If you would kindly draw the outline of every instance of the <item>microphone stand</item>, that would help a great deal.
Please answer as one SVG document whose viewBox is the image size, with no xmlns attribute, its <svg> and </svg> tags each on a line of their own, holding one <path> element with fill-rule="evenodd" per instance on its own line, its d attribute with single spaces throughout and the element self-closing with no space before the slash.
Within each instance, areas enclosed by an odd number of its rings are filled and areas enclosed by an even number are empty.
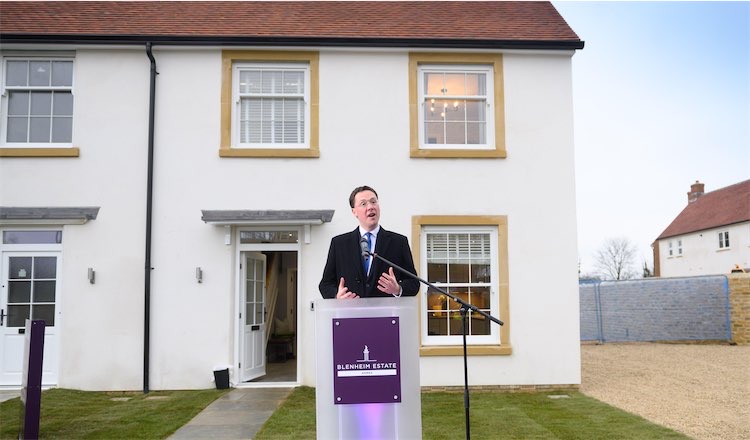
<svg viewBox="0 0 750 440">
<path fill-rule="evenodd" d="M 483 316 L 499 325 L 505 325 L 502 321 L 479 309 L 475 306 L 423 279 L 394 263 L 376 253 L 370 252 L 365 246 L 362 249 L 363 256 L 367 254 L 379 259 L 408 276 L 417 280 L 431 288 L 449 297 L 462 306 L 459 310 L 462 321 L 463 353 L 464 373 L 464 398 L 466 439 L 470 440 L 470 409 L 468 379 L 467 350 L 466 333 L 467 335 L 467 316 L 469 310 Z"/>
</svg>

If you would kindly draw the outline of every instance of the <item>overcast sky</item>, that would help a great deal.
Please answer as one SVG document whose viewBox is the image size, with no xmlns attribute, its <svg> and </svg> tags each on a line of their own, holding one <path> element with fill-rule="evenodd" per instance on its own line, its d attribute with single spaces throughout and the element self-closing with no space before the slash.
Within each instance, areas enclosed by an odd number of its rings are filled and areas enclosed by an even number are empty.
<svg viewBox="0 0 750 440">
<path fill-rule="evenodd" d="M 595 251 L 609 238 L 626 237 L 638 248 L 638 270 L 646 260 L 651 268 L 653 260 L 650 245 L 687 204 L 687 192 L 696 180 L 704 183 L 706 193 L 750 178 L 750 2 L 592 2 L 562 1 L 552 3 L 586 45 L 573 56 L 573 77 L 579 258 L 583 274 L 593 272 Z"/>
</svg>

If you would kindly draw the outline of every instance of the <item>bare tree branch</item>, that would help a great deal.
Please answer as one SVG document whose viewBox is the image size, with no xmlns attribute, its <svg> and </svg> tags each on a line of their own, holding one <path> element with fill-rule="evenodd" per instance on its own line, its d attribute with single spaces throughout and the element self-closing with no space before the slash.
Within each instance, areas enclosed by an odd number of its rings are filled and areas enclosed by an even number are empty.
<svg viewBox="0 0 750 440">
<path fill-rule="evenodd" d="M 625 237 L 607 239 L 599 250 L 595 253 L 595 260 L 596 266 L 603 278 L 613 280 L 625 280 L 635 278 L 636 272 L 633 267 L 636 251 L 635 246 Z"/>
</svg>

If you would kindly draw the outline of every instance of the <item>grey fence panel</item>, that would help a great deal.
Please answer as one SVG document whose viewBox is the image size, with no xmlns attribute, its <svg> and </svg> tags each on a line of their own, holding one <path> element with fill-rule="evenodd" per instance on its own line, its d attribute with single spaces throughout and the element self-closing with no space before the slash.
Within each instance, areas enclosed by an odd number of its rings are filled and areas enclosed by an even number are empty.
<svg viewBox="0 0 750 440">
<path fill-rule="evenodd" d="M 725 275 L 681 278 L 659 278 L 625 281 L 612 281 L 597 283 L 580 283 L 579 288 L 580 295 L 581 341 L 634 341 L 727 340 L 731 339 L 728 281 Z"/>
</svg>

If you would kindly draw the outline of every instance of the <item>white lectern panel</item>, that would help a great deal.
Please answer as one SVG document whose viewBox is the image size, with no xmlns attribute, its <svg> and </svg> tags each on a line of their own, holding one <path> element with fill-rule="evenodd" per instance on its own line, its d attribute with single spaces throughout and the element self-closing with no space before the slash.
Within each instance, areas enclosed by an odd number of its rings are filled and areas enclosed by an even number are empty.
<svg viewBox="0 0 750 440">
<path fill-rule="evenodd" d="M 414 297 L 396 298 L 364 298 L 353 300 L 320 299 L 315 302 L 316 332 L 316 426 L 318 439 L 421 439 L 421 403 L 419 365 L 418 299 Z M 393 341 L 388 329 L 397 329 L 398 355 L 390 356 L 387 352 L 393 346 L 383 347 L 384 341 Z M 382 398 L 372 391 L 382 383 L 389 392 Z M 374 401 L 383 402 L 388 399 L 393 401 L 386 403 L 345 403 L 349 401 Z M 341 353 L 356 346 L 356 354 Z M 351 396 L 352 389 L 355 394 L 361 390 L 360 396 Z M 348 334 L 349 329 L 355 329 L 356 334 Z M 401 382 L 393 385 L 394 376 Z M 341 362 L 348 356 L 351 362 Z M 342 388 L 350 394 L 341 393 Z M 338 396 L 333 391 L 338 388 Z M 334 346 L 334 338 L 338 345 Z"/>
</svg>

